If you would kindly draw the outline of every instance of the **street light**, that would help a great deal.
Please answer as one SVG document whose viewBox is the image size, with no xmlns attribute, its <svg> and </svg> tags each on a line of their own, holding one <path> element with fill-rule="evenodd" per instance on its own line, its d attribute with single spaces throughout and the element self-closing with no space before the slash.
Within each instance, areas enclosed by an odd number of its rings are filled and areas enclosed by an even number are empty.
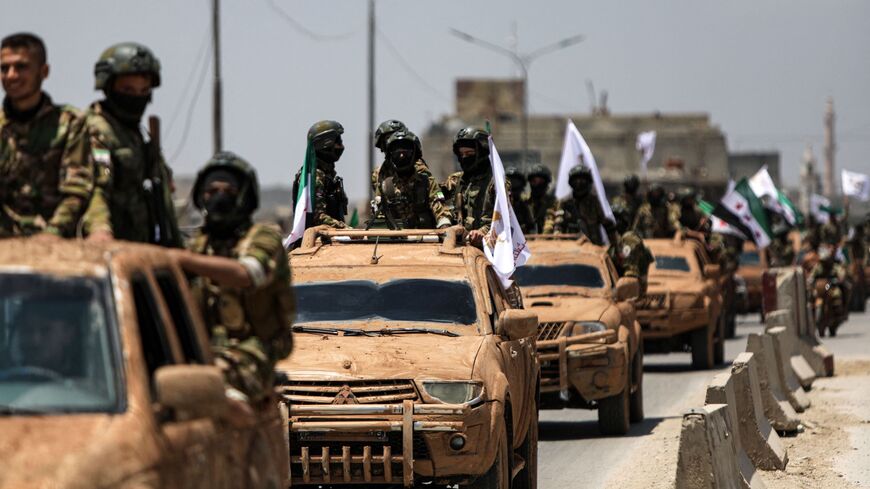
<svg viewBox="0 0 870 489">
<path fill-rule="evenodd" d="M 449 31 L 455 36 L 470 43 L 475 44 L 507 56 L 518 66 L 521 72 L 524 90 L 521 123 L 522 151 L 522 165 L 524 169 L 527 165 L 528 149 L 528 102 L 529 98 L 528 77 L 528 71 L 532 61 L 544 55 L 581 42 L 586 38 L 583 34 L 568 37 L 525 54 L 520 54 L 515 51 L 493 43 L 483 40 L 454 28 Z"/>
</svg>

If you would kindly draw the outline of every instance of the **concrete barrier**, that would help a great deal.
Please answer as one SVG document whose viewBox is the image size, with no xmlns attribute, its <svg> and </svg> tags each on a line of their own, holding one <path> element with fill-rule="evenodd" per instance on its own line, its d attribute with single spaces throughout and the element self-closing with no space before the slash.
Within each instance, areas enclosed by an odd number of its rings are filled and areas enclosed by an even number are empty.
<svg viewBox="0 0 870 489">
<path fill-rule="evenodd" d="M 799 267 L 773 269 L 776 273 L 777 279 L 776 308 L 788 311 L 798 340 L 795 344 L 797 352 L 801 355 L 812 369 L 817 377 L 832 376 L 834 372 L 834 357 L 819 341 L 812 311 L 812 304 L 808 301 L 806 275 L 803 269 Z"/>
<path fill-rule="evenodd" d="M 748 351 L 738 355 L 733 363 L 731 373 L 731 380 L 736 401 L 737 423 L 742 447 L 756 467 L 765 470 L 784 470 L 788 461 L 787 451 L 783 445 L 778 434 L 774 431 L 765 414 L 762 405 L 762 395 L 754 355 Z"/>
<path fill-rule="evenodd" d="M 772 341 L 772 349 L 780 378 L 780 382 L 787 397 L 794 408 L 798 412 L 802 412 L 810 406 L 810 400 L 800 384 L 791 367 L 790 358 L 786 350 L 787 346 L 786 329 L 782 327 L 776 327 L 768 330 L 765 334 Z"/>
<path fill-rule="evenodd" d="M 757 476 L 750 479 L 755 482 L 749 483 L 738 467 L 737 452 L 729 426 L 734 424 L 728 417 L 728 406 L 723 404 L 708 404 L 702 408 L 689 410 L 683 417 L 678 456 L 675 489 L 764 489 L 765 485 Z"/>
<path fill-rule="evenodd" d="M 715 376 L 707 388 L 705 404 L 725 404 L 727 414 L 725 418 L 734 449 L 734 455 L 738 470 L 751 487 L 753 487 L 753 479 L 761 481 L 756 472 L 756 467 L 744 448 L 740 426 L 743 422 L 738 407 L 738 402 L 734 386 L 733 377 L 726 372 Z"/>
<path fill-rule="evenodd" d="M 781 337 L 784 348 L 783 353 L 788 356 L 790 367 L 802 386 L 806 390 L 810 390 L 813 382 L 816 377 L 816 373 L 804 357 L 798 344 L 801 340 L 798 334 L 797 326 L 795 323 L 795 316 L 792 311 L 780 309 L 769 313 L 765 319 L 765 325 L 767 330 L 777 327 L 783 327 L 786 331 Z"/>
<path fill-rule="evenodd" d="M 768 335 L 758 334 L 749 334 L 747 341 L 747 351 L 753 353 L 761 391 L 761 400 L 765 415 L 775 430 L 780 432 L 791 433 L 797 431 L 800 425 L 800 419 L 789 401 L 780 383 L 771 340 Z M 768 346 L 765 350 L 765 342 Z"/>
</svg>

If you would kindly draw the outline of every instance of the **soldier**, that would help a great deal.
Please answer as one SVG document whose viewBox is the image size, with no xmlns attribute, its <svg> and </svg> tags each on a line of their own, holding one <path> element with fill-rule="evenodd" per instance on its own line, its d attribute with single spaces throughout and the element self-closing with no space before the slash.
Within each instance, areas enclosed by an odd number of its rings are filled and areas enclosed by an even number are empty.
<svg viewBox="0 0 870 489">
<path fill-rule="evenodd" d="M 535 222 L 536 232 L 541 233 L 543 230 L 548 211 L 557 203 L 554 194 L 549 191 L 549 186 L 552 180 L 552 176 L 549 168 L 539 163 L 532 166 L 527 175 L 528 182 L 530 189 L 529 195 L 524 199 L 528 206 Z"/>
<path fill-rule="evenodd" d="M 295 303 L 288 260 L 278 232 L 270 227 L 252 222 L 252 216 L 259 203 L 259 189 L 255 170 L 245 160 L 230 152 L 220 152 L 213 157 L 198 174 L 192 190 L 193 205 L 204 213 L 204 225 L 188 244 L 190 252 L 180 251 L 175 253 L 183 270 L 198 276 L 193 283 L 194 292 L 210 330 L 213 348 L 229 384 L 242 393 L 253 403 L 270 396 L 274 380 L 274 364 L 288 355 L 292 348 L 291 324 L 295 314 Z"/>
<path fill-rule="evenodd" d="M 385 163 L 388 158 L 387 151 L 387 139 L 394 133 L 398 131 L 407 131 L 407 127 L 402 121 L 396 120 L 387 120 L 378 125 L 374 135 L 374 146 L 385 155 Z"/>
<path fill-rule="evenodd" d="M 590 169 L 582 165 L 577 165 L 569 171 L 569 184 L 573 191 L 572 196 L 560 202 L 549 212 L 543 229 L 544 234 L 579 233 L 586 234 L 595 245 L 604 245 L 604 240 L 599 229 L 603 226 L 610 242 L 616 242 L 616 234 L 614 224 L 609 220 L 605 216 L 597 196 L 592 192 L 593 182 Z"/>
<path fill-rule="evenodd" d="M 87 145 L 82 131 L 84 121 L 81 113 L 70 106 L 54 104 L 48 94 L 42 90 L 42 84 L 49 74 L 45 47 L 41 39 L 30 33 L 19 33 L 5 37 L 0 44 L 0 78 L 6 94 L 0 114 L 0 237 L 44 233 L 48 235 L 70 237 L 75 235 L 77 226 L 93 192 L 93 172 L 87 156 Z"/>
<path fill-rule="evenodd" d="M 110 238 L 180 247 L 182 243 L 172 202 L 172 175 L 155 140 L 158 135 L 152 134 L 147 142 L 140 128 L 141 119 L 152 98 L 152 91 L 161 85 L 160 62 L 148 48 L 140 44 L 129 42 L 114 45 L 103 52 L 95 66 L 95 89 L 104 91 L 105 98 L 92 104 L 86 112 L 86 129 L 90 147 L 90 157 L 96 176 L 96 186 L 93 197 L 84 218 L 84 231 L 93 239 L 104 240 Z"/>
<path fill-rule="evenodd" d="M 824 224 L 820 227 L 820 232 L 819 234 L 821 243 L 831 245 L 835 247 L 839 247 L 843 238 L 843 233 L 836 214 L 837 213 L 831 212 L 828 222 Z"/>
<path fill-rule="evenodd" d="M 851 237 L 845 241 L 844 249 L 848 265 L 849 274 L 853 285 L 851 293 L 851 299 L 850 310 L 861 311 L 865 310 L 866 297 L 865 280 L 865 268 L 868 262 L 867 257 L 867 250 L 864 222 L 855 226 Z"/>
<path fill-rule="evenodd" d="M 633 229 L 639 209 L 643 202 L 642 196 L 638 193 L 640 182 L 637 175 L 632 174 L 625 177 L 623 181 L 623 194 L 616 197 L 613 201 L 613 205 L 619 204 L 626 209 L 628 221 Z"/>
<path fill-rule="evenodd" d="M 780 267 L 788 267 L 793 266 L 796 257 L 794 247 L 789 236 L 790 229 L 783 219 L 778 219 L 772 226 L 773 239 L 767 249 L 768 259 L 768 263 L 771 268 Z"/>
<path fill-rule="evenodd" d="M 375 198 L 373 203 L 379 215 L 374 217 L 386 220 L 389 227 L 393 228 L 428 229 L 449 227 L 451 223 L 450 211 L 446 205 L 444 195 L 425 163 L 420 159 L 421 145 L 418 137 L 410 131 L 400 129 L 389 136 L 384 147 L 386 156 L 384 163 L 373 173 L 372 178 Z"/>
<path fill-rule="evenodd" d="M 316 164 L 314 196 L 314 215 L 307 219 L 306 228 L 322 225 L 340 229 L 348 227 L 344 221 L 347 214 L 348 199 L 343 186 L 343 179 L 337 175 L 335 165 L 343 153 L 344 149 L 342 138 L 343 128 L 340 123 L 330 120 L 323 120 L 312 125 L 308 132 L 308 141 L 314 148 L 316 159 Z M 294 208 L 301 174 L 301 167 L 295 177 L 293 186 Z"/>
<path fill-rule="evenodd" d="M 824 336 L 826 327 L 832 336 L 836 336 L 838 326 L 847 319 L 848 313 L 846 307 L 850 297 L 850 287 L 846 269 L 837 258 L 836 246 L 823 242 L 818 249 L 818 261 L 813 267 L 809 274 L 809 283 L 813 284 L 816 299 L 822 299 L 822 308 L 816 311 L 817 317 L 816 323 L 820 336 Z"/>
<path fill-rule="evenodd" d="M 671 208 L 671 215 L 670 220 L 678 224 L 680 230 L 702 231 L 702 226 L 705 221 L 703 212 L 698 208 L 696 192 L 691 187 L 683 187 L 677 193 L 677 199 Z"/>
<path fill-rule="evenodd" d="M 522 171 L 515 167 L 510 167 L 505 170 L 505 176 L 510 186 L 510 203 L 519 223 L 520 227 L 524 234 L 533 234 L 537 232 L 537 228 L 533 216 L 529 207 L 523 197 L 523 192 L 528 181 Z"/>
<path fill-rule="evenodd" d="M 673 216 L 670 211 L 664 189 L 659 184 L 653 184 L 647 193 L 646 200 L 639 209 L 635 224 L 635 228 L 642 237 L 647 239 L 654 238 L 669 238 L 673 236 L 677 229 L 677 223 L 673 221 Z"/>
<path fill-rule="evenodd" d="M 453 203 L 454 221 L 468 230 L 467 238 L 473 246 L 482 246 L 483 238 L 489 233 L 496 196 L 491 167 L 489 160 L 488 132 L 481 128 L 470 126 L 460 130 L 454 138 L 453 149 L 462 171 L 451 174 L 443 184 L 448 201 Z"/>
<path fill-rule="evenodd" d="M 644 244 L 640 235 L 631 229 L 632 218 L 630 210 L 621 201 L 615 201 L 612 207 L 616 223 L 617 240 L 612 242 L 608 250 L 608 254 L 616 267 L 620 277 L 634 277 L 639 279 L 641 295 L 645 294 L 647 287 L 648 268 L 654 259 L 650 251 Z"/>
</svg>

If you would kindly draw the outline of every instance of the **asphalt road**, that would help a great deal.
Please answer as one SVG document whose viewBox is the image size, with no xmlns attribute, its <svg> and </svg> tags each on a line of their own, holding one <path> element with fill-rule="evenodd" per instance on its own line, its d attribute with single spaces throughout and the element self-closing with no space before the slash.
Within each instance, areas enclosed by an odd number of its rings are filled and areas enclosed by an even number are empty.
<svg viewBox="0 0 870 489">
<path fill-rule="evenodd" d="M 630 469 L 624 462 L 631 459 L 643 439 L 663 420 L 681 416 L 686 409 L 693 406 L 709 381 L 716 374 L 725 370 L 694 371 L 690 369 L 690 354 L 670 354 L 666 355 L 647 355 L 644 359 L 644 396 L 646 421 L 633 425 L 629 433 L 622 437 L 604 437 L 598 433 L 596 410 L 578 410 L 542 411 L 540 417 L 539 470 L 539 487 L 543 489 L 558 488 L 602 488 L 620 472 Z M 840 328 L 838 338 L 824 338 L 824 344 L 837 357 L 870 355 L 870 313 L 852 313 L 849 322 Z M 737 336 L 726 343 L 726 366 L 745 349 L 746 334 L 763 331 L 758 315 L 739 317 Z"/>
</svg>

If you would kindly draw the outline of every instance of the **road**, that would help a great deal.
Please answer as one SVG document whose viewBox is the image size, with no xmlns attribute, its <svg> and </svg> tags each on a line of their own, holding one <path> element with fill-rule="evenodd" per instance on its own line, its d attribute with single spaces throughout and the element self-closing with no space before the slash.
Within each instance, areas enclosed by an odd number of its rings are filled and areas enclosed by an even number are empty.
<svg viewBox="0 0 870 489">
<path fill-rule="evenodd" d="M 725 369 L 702 371 L 690 370 L 690 354 L 670 354 L 666 355 L 647 355 L 644 359 L 644 394 L 646 421 L 632 426 L 630 433 L 622 437 L 603 437 L 598 433 L 596 412 L 591 410 L 542 411 L 540 417 L 539 470 L 539 487 L 543 489 L 560 488 L 603 488 L 625 471 L 632 470 L 627 465 L 628 460 L 637 459 L 635 451 L 643 449 L 653 451 L 654 447 L 644 446 L 643 442 L 657 425 L 666 420 L 680 418 L 686 409 L 703 403 L 705 386 L 713 376 Z M 841 327 L 838 338 L 824 338 L 824 344 L 837 357 L 870 356 L 870 313 L 853 313 L 848 323 Z M 745 349 L 746 335 L 763 331 L 758 315 L 740 317 L 738 324 L 737 336 L 726 343 L 726 366 Z"/>
</svg>

